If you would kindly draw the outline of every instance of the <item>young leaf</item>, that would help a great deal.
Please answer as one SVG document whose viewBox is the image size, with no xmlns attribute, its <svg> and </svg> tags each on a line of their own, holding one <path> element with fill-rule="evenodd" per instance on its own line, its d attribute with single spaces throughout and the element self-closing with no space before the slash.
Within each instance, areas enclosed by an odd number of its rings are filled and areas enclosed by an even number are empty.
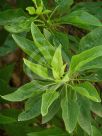
<svg viewBox="0 0 102 136">
<path fill-rule="evenodd" d="M 102 48 L 102 45 L 98 46 L 97 46 L 83 52 L 77 55 L 75 55 L 72 57 L 69 71 L 69 75 L 71 75 L 76 72 L 80 71 L 82 67 L 86 65 L 88 63 L 96 59 L 97 58 L 102 56 L 102 50 L 101 52 Z"/>
<path fill-rule="evenodd" d="M 66 129 L 69 133 L 72 133 L 76 126 L 78 117 L 79 109 L 78 105 L 76 101 L 70 99 L 70 101 L 68 97 L 68 92 L 66 92 L 65 96 L 61 101 L 62 115 L 65 125 Z"/>
<path fill-rule="evenodd" d="M 63 76 L 64 72 L 64 68 L 66 67 L 63 67 L 63 62 L 61 52 L 61 46 L 59 46 L 56 50 L 51 63 L 53 74 L 53 75 L 55 79 L 59 79 Z"/>
<path fill-rule="evenodd" d="M 62 17 L 61 17 L 58 19 L 57 20 L 58 23 L 63 24 L 70 24 L 81 28 L 88 29 L 90 30 L 94 25 L 94 27 L 97 26 L 102 26 L 102 23 L 94 16 L 87 12 L 83 10 L 76 10 L 78 11 L 74 11 L 68 15 L 66 15 Z"/>
<path fill-rule="evenodd" d="M 74 90 L 84 96 L 85 96 L 93 101 L 97 102 L 101 102 L 101 100 L 97 91 L 95 87 L 89 82 L 86 82 L 82 83 L 78 85 L 72 87 Z"/>
<path fill-rule="evenodd" d="M 30 15 L 34 15 L 35 13 L 35 8 L 33 7 L 27 7 L 26 9 L 29 13 Z"/>
<path fill-rule="evenodd" d="M 33 22 L 31 25 L 31 31 L 35 45 L 36 46 L 37 46 L 40 51 L 49 64 L 51 63 L 52 57 L 54 53 L 54 47 L 50 44 L 48 40 L 45 39 L 45 38 L 38 28 Z"/>
<path fill-rule="evenodd" d="M 41 77 L 45 78 L 46 80 L 46 78 L 49 79 L 48 72 L 47 68 L 46 68 L 41 65 L 33 63 L 32 62 L 25 59 L 24 58 L 24 62 L 29 69 L 33 71 L 33 72 Z"/>
<path fill-rule="evenodd" d="M 26 84 L 21 87 L 16 91 L 10 94 L 2 96 L 3 99 L 10 101 L 14 101 L 14 102 L 18 101 L 22 101 L 26 99 L 31 97 L 36 91 L 43 91 L 47 88 L 45 86 L 44 88 L 41 84 L 40 86 L 40 83 L 36 81 L 32 81 L 32 82 Z"/>
<path fill-rule="evenodd" d="M 48 111 L 49 108 L 56 99 L 58 99 L 59 95 L 59 93 L 54 90 L 48 90 L 42 95 L 42 99 L 41 112 L 42 116 L 43 116 L 47 115 Z"/>
</svg>

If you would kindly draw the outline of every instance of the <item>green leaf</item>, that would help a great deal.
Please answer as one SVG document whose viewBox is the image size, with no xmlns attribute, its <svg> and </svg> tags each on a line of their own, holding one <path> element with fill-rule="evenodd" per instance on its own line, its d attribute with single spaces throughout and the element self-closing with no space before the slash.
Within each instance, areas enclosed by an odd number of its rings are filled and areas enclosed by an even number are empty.
<svg viewBox="0 0 102 136">
<path fill-rule="evenodd" d="M 53 33 L 57 41 L 58 40 L 62 46 L 62 48 L 66 54 L 68 54 L 69 44 L 69 38 L 67 33 L 62 32 L 58 31 L 59 32 L 55 31 Z"/>
<path fill-rule="evenodd" d="M 19 114 L 18 119 L 18 121 L 24 121 L 32 119 L 40 115 L 41 111 L 41 94 L 42 93 L 38 94 L 28 99 L 25 106 L 26 106 L 25 111 L 23 111 L 23 112 Z"/>
<path fill-rule="evenodd" d="M 89 134 L 87 135 L 90 135 L 92 131 L 91 124 L 91 118 L 90 107 L 90 103 L 87 98 L 86 100 L 85 98 L 81 96 L 79 97 L 78 98 L 78 102 L 80 109 L 78 120 L 78 122 L 81 128 L 87 133 Z"/>
<path fill-rule="evenodd" d="M 40 61 L 41 57 L 43 60 L 44 62 L 45 60 L 42 58 L 41 54 L 41 52 L 40 54 L 38 50 L 35 45 L 34 47 L 34 43 L 31 41 L 25 38 L 18 35 L 13 34 L 12 36 L 15 41 L 20 48 L 28 55 L 30 56 L 30 59 L 31 57 L 34 61 L 38 62 L 39 59 Z M 40 62 L 42 62 L 41 60 Z"/>
<path fill-rule="evenodd" d="M 29 136 L 70 136 L 68 134 L 62 131 L 62 129 L 56 128 L 48 128 L 48 129 L 38 132 L 32 132 L 27 135 Z"/>
<path fill-rule="evenodd" d="M 0 114 L 0 124 L 8 124 L 16 122 L 16 119 L 11 117 Z"/>
<path fill-rule="evenodd" d="M 76 126 L 78 117 L 79 109 L 77 102 L 73 100 L 68 98 L 68 93 L 67 91 L 64 98 L 62 98 L 61 103 L 62 113 L 62 117 L 64 121 L 66 129 L 69 133 L 72 133 L 74 130 Z M 68 91 L 70 90 L 65 90 Z"/>
<path fill-rule="evenodd" d="M 47 79 L 51 79 L 50 78 L 48 75 L 48 69 L 45 67 L 44 67 L 41 65 L 33 63 L 32 62 L 25 59 L 24 58 L 24 62 L 28 68 L 36 74 L 43 78 Z"/>
<path fill-rule="evenodd" d="M 102 35 L 102 27 L 98 27 L 100 28 L 97 28 L 92 31 L 83 37 L 82 38 L 80 41 L 79 48 L 81 52 L 88 49 L 92 48 L 96 46 L 102 45 L 102 37 L 101 39 Z"/>
<path fill-rule="evenodd" d="M 35 13 L 35 8 L 33 7 L 27 7 L 26 9 L 29 13 L 30 15 L 34 15 Z"/>
<path fill-rule="evenodd" d="M 17 101 L 22 101 L 28 98 L 32 97 L 32 96 L 35 92 L 36 91 L 43 91 L 47 88 L 45 87 L 44 87 L 37 81 L 33 81 L 31 82 L 26 84 L 22 86 L 16 91 L 10 94 L 3 96 L 2 97 L 2 98 L 7 100 L 10 101 L 16 102 Z"/>
<path fill-rule="evenodd" d="M 101 5 L 102 7 L 102 2 L 100 1 L 101 2 L 96 1 L 98 2 L 93 1 L 95 2 L 82 2 L 76 3 L 74 7 L 73 6 L 72 10 L 80 10 L 78 9 L 83 10 L 84 10 L 90 13 L 91 14 L 92 14 L 101 20 L 102 18 L 102 10 Z"/>
<path fill-rule="evenodd" d="M 59 93 L 54 90 L 48 90 L 42 95 L 42 99 L 41 112 L 42 116 L 43 116 L 47 115 L 48 111 L 49 108 L 56 99 L 58 99 L 59 95 Z"/>
<path fill-rule="evenodd" d="M 93 112 L 100 117 L 102 117 L 102 104 L 100 103 L 91 102 L 91 108 L 92 112 Z"/>
<path fill-rule="evenodd" d="M 70 66 L 69 75 L 73 75 L 72 74 L 77 72 L 81 70 L 81 68 L 87 64 L 88 63 L 96 59 L 97 58 L 102 56 L 102 50 L 101 52 L 102 48 L 102 45 L 98 46 L 97 46 L 85 51 L 84 51 L 81 53 L 77 55 L 75 55 L 72 57 Z"/>
<path fill-rule="evenodd" d="M 75 1 L 71 0 L 55 0 L 56 4 L 57 4 L 57 8 L 56 12 L 60 14 L 61 15 L 67 13 L 68 13 L 68 11 L 70 7 L 73 3 Z M 64 9 L 64 10 L 63 11 L 63 9 Z"/>
<path fill-rule="evenodd" d="M 92 126 L 92 136 L 102 136 L 102 134 L 99 130 L 99 129 L 94 126 Z"/>
<path fill-rule="evenodd" d="M 61 52 L 61 46 L 59 46 L 56 50 L 51 63 L 53 74 L 53 75 L 55 79 L 59 79 L 63 76 L 65 68 L 65 66 L 63 66 L 63 62 Z"/>
<path fill-rule="evenodd" d="M 18 9 L 14 10 L 15 9 L 11 9 L 4 11 L 0 12 L 0 25 L 5 25 L 17 22 L 20 22 L 18 21 L 25 17 L 25 14 L 22 9 Z"/>
<path fill-rule="evenodd" d="M 84 66 L 83 66 L 81 71 L 87 70 L 90 69 L 102 69 L 102 63 L 101 65 L 102 59 L 102 57 L 99 57 L 97 58 L 92 61 L 88 63 Z"/>
<path fill-rule="evenodd" d="M 72 87 L 75 91 L 84 96 L 92 100 L 93 101 L 97 102 L 101 102 L 101 100 L 97 91 L 95 87 L 89 82 L 85 82 L 83 83 L 82 83 L 78 85 L 76 85 Z"/>
<path fill-rule="evenodd" d="M 80 28 L 88 29 L 89 30 L 93 28 L 94 27 L 98 26 L 102 26 L 102 23 L 94 16 L 87 12 L 83 10 L 76 10 L 78 11 L 74 11 L 69 14 L 59 18 L 60 19 L 55 20 L 59 23 L 62 24 L 70 24 L 76 26 Z"/>
<path fill-rule="evenodd" d="M 57 100 L 55 100 L 49 109 L 47 115 L 42 117 L 42 124 L 44 124 L 51 120 L 55 115 L 58 111 L 60 107 L 60 103 L 59 105 L 60 102 L 58 98 Z"/>
<path fill-rule="evenodd" d="M 52 57 L 54 53 L 54 47 L 50 44 L 48 40 L 45 39 L 45 38 L 38 28 L 33 22 L 31 25 L 31 31 L 35 45 L 36 46 L 37 46 L 41 53 L 50 65 L 52 58 Z"/>
<path fill-rule="evenodd" d="M 17 20 L 20 20 L 6 25 L 3 27 L 8 31 L 12 33 L 18 33 L 25 32 L 29 32 L 31 27 L 31 23 L 36 19 L 33 17 L 23 17 Z"/>
</svg>

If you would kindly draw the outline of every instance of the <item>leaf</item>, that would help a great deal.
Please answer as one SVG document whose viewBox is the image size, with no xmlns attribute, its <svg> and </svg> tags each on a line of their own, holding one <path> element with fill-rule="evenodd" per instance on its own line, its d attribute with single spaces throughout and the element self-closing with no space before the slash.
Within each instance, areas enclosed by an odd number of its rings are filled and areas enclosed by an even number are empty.
<svg viewBox="0 0 102 136">
<path fill-rule="evenodd" d="M 100 103 L 91 102 L 91 108 L 92 112 L 93 112 L 100 117 L 102 117 L 102 104 Z"/>
<path fill-rule="evenodd" d="M 90 69 L 102 69 L 102 63 L 101 65 L 102 59 L 102 57 L 99 57 L 97 58 L 92 61 L 88 63 L 84 66 L 83 66 L 81 71 L 84 71 Z"/>
<path fill-rule="evenodd" d="M 85 50 L 90 49 L 96 46 L 102 45 L 102 37 L 101 39 L 102 35 L 102 27 L 98 27 L 100 28 L 97 28 L 92 31 L 83 37 L 82 38 L 80 41 L 79 46 L 79 48 L 81 52 Z"/>
<path fill-rule="evenodd" d="M 40 54 L 38 50 L 35 45 L 34 47 L 34 43 L 31 41 L 25 38 L 18 35 L 13 34 L 12 36 L 15 41 L 20 48 L 28 55 L 30 56 L 30 59 L 31 57 L 34 61 L 38 62 L 38 60 L 39 60 L 42 58 L 41 53 Z M 42 62 L 41 60 L 40 62 Z M 43 60 L 44 62 L 44 59 Z"/>
<path fill-rule="evenodd" d="M 42 99 L 41 112 L 42 116 L 43 116 L 47 115 L 48 111 L 49 108 L 56 99 L 58 99 L 59 95 L 59 93 L 54 90 L 48 90 L 42 95 Z"/>
<path fill-rule="evenodd" d="M 101 20 L 102 18 L 101 14 L 102 16 L 102 10 L 101 5 L 102 7 L 102 2 L 100 1 L 101 2 L 96 1 L 98 2 L 80 2 L 76 4 L 75 5 L 72 9 L 73 10 L 78 10 L 76 9 L 80 10 L 78 9 L 83 10 L 84 10 L 90 13 L 91 14 L 92 14 Z"/>
<path fill-rule="evenodd" d="M 35 45 L 39 50 L 44 57 L 50 65 L 52 58 L 52 57 L 54 53 L 54 47 L 50 44 L 48 40 L 45 39 L 45 38 L 38 28 L 33 22 L 31 25 L 31 31 Z"/>
<path fill-rule="evenodd" d="M 59 105 L 60 102 L 58 98 L 57 101 L 56 99 L 50 107 L 48 111 L 47 115 L 42 117 L 42 124 L 44 124 L 51 120 L 55 115 L 58 111 L 60 107 L 60 103 Z"/>
<path fill-rule="evenodd" d="M 26 103 L 26 108 L 24 112 L 23 110 L 23 112 L 19 114 L 18 119 L 18 121 L 24 121 L 32 119 L 40 115 L 41 111 L 41 93 L 40 95 L 38 94 L 28 99 L 28 101 Z M 30 105 L 30 107 L 27 106 Z"/>
<path fill-rule="evenodd" d="M 16 119 L 11 117 L 0 114 L 0 124 L 8 124 L 16 122 Z"/>
<path fill-rule="evenodd" d="M 67 14 L 70 7 L 73 3 L 75 1 L 71 0 L 55 0 L 56 4 L 57 4 L 57 8 L 56 12 L 60 14 L 61 15 L 65 14 L 66 12 Z M 63 11 L 63 9 L 64 9 L 64 10 Z"/>
<path fill-rule="evenodd" d="M 43 87 L 38 81 L 31 81 L 31 82 L 26 84 L 22 86 L 18 89 L 16 89 L 18 90 L 10 94 L 2 96 L 2 98 L 6 100 L 15 102 L 18 101 L 22 101 L 28 98 L 32 97 L 33 94 L 37 91 L 43 91 L 47 88 L 45 87 Z"/>
<path fill-rule="evenodd" d="M 15 9 L 11 9 L 4 11 L 0 12 L 0 25 L 5 25 L 17 22 L 19 22 L 20 19 L 25 17 L 25 14 L 22 9 L 18 9 L 14 10 Z"/>
<path fill-rule="evenodd" d="M 38 132 L 32 132 L 27 135 L 29 136 L 69 136 L 69 135 L 61 130 L 62 129 L 56 128 L 48 128 L 48 129 Z"/>
<path fill-rule="evenodd" d="M 58 31 L 59 32 L 55 31 L 53 33 L 57 41 L 58 40 L 62 46 L 62 48 L 66 54 L 68 54 L 69 44 L 69 38 L 67 33 L 62 32 Z"/>
<path fill-rule="evenodd" d="M 99 129 L 94 126 L 92 126 L 92 136 L 101 136 L 102 134 L 99 130 Z"/>
<path fill-rule="evenodd" d="M 59 46 L 56 50 L 51 63 L 53 74 L 53 75 L 55 79 L 59 79 L 63 76 L 65 67 L 63 67 L 63 62 L 61 52 L 61 46 Z"/>
<path fill-rule="evenodd" d="M 78 118 L 78 122 L 81 128 L 89 135 L 90 135 L 92 131 L 91 124 L 91 118 L 90 107 L 90 103 L 87 98 L 86 100 L 85 98 L 81 96 L 79 97 L 78 98 L 78 102 L 80 109 L 79 117 Z"/>
<path fill-rule="evenodd" d="M 26 9 L 29 13 L 30 15 L 34 15 L 35 13 L 35 8 L 33 7 L 27 7 Z"/>
<path fill-rule="evenodd" d="M 46 67 L 44 67 L 41 65 L 33 63 L 32 62 L 25 59 L 24 58 L 24 62 L 28 68 L 36 74 L 43 78 L 48 79 L 50 79 L 48 75 L 48 71 Z"/>
<path fill-rule="evenodd" d="M 72 74 L 77 72 L 81 70 L 81 68 L 90 62 L 96 59 L 97 58 L 102 56 L 102 50 L 101 52 L 102 48 L 102 45 L 98 46 L 97 46 L 85 51 L 84 51 L 81 53 L 77 55 L 75 55 L 72 57 L 69 71 L 69 75 L 73 75 Z"/>
<path fill-rule="evenodd" d="M 19 19 L 18 18 L 19 22 L 18 21 L 5 25 L 4 27 L 8 32 L 15 33 L 28 32 L 30 31 L 31 25 L 31 23 L 36 19 L 33 17 L 23 17 Z"/>
<path fill-rule="evenodd" d="M 74 11 L 69 14 L 59 18 L 60 19 L 55 20 L 59 23 L 62 24 L 70 24 L 76 26 L 80 28 L 83 28 L 89 30 L 93 28 L 91 27 L 102 26 L 102 23 L 94 16 L 87 12 L 83 10 L 76 10 L 78 11 Z"/>
<path fill-rule="evenodd" d="M 82 83 L 78 85 L 72 87 L 75 91 L 84 96 L 92 100 L 93 101 L 97 102 L 101 102 L 101 100 L 97 91 L 95 87 L 89 82 L 86 82 Z"/>
<path fill-rule="evenodd" d="M 69 133 L 72 133 L 74 130 L 76 126 L 78 117 L 79 109 L 77 102 L 73 100 L 68 98 L 68 92 L 66 92 L 65 96 L 66 97 L 62 98 L 61 103 L 62 113 L 62 117 L 64 121 L 66 129 Z M 70 90 L 66 90 L 68 91 Z"/>
</svg>

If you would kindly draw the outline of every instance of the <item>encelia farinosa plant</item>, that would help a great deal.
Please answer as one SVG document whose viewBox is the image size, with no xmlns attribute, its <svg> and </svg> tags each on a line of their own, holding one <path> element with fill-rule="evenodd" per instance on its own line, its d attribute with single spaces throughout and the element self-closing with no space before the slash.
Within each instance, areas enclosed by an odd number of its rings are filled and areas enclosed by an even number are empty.
<svg viewBox="0 0 102 136">
<path fill-rule="evenodd" d="M 46 123 L 53 119 L 54 116 L 59 115 L 59 119 L 62 116 L 65 128 L 67 132 L 66 136 L 70 134 L 72 135 L 77 134 L 77 128 L 80 126 L 83 131 L 84 131 L 86 135 L 93 135 L 93 131 L 95 127 L 93 124 L 92 119 L 91 113 L 94 113 L 92 106 L 96 105 L 96 104 L 101 102 L 101 99 L 97 89 L 94 84 L 95 82 L 99 82 L 98 77 L 99 75 L 94 71 L 100 67 L 102 67 L 102 62 L 100 58 L 102 57 L 102 45 L 96 46 L 77 54 L 72 56 L 71 60 L 67 61 L 66 60 L 62 49 L 62 45 L 57 43 L 59 45 L 55 46 L 50 43 L 48 39 L 46 39 L 37 26 L 33 22 L 31 25 L 31 30 L 33 41 L 27 39 L 18 35 L 14 34 L 12 36 L 15 41 L 28 56 L 26 60 L 24 57 L 24 64 L 25 64 L 24 68 L 32 75 L 36 78 L 32 78 L 32 81 L 19 88 L 18 90 L 8 95 L 2 96 L 2 98 L 12 102 L 16 102 L 25 100 L 25 108 L 23 112 L 18 116 L 18 121 L 25 121 L 42 115 L 42 124 Z M 58 136 L 61 134 L 59 132 Z"/>
</svg>

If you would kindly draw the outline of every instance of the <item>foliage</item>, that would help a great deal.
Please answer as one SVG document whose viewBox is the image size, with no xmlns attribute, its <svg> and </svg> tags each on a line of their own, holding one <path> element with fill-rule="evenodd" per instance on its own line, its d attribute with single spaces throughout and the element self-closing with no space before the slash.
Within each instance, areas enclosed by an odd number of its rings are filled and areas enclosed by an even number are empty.
<svg viewBox="0 0 102 136">
<path fill-rule="evenodd" d="M 4 32 L 4 39 L 0 39 L 1 46 L 0 52 L 0 56 L 2 57 L 16 50 L 16 45 L 21 48 L 27 57 L 23 59 L 24 63 L 24 70 L 26 74 L 30 77 L 31 81 L 23 85 L 17 89 L 13 88 L 9 85 L 9 81 L 13 71 L 14 65 L 9 65 L 2 69 L 0 69 L 0 91 L 1 97 L 0 99 L 2 103 L 7 103 L 7 101 L 14 102 L 23 102 L 25 105 L 23 110 L 15 110 L 10 109 L 5 112 L 4 109 L 0 114 L 0 124 L 1 128 L 5 130 L 8 135 L 14 136 L 18 135 L 39 136 L 46 135 L 71 136 L 93 136 L 102 135 L 102 116 L 101 93 L 99 87 L 96 85 L 102 81 L 102 37 L 101 39 L 102 31 L 102 24 L 100 19 L 101 15 L 101 6 L 102 2 L 82 2 L 74 5 L 74 0 L 58 0 L 52 1 L 46 0 L 46 2 L 42 0 L 32 0 L 32 4 L 28 2 L 27 8 L 23 2 L 17 1 L 18 8 L 16 9 L 9 8 L 3 7 L 1 8 L 7 9 L 0 12 L 0 21 L 1 31 Z M 77 27 L 85 30 L 86 35 L 81 38 L 66 32 L 66 24 L 69 27 L 75 28 Z M 26 8 L 26 12 L 22 9 L 26 7 Z M 7 78 L 6 73 L 9 73 Z M 16 134 L 16 129 L 19 131 Z M 97 7 L 96 9 L 92 7 Z M 13 129 L 11 133 L 12 127 Z"/>
</svg>

